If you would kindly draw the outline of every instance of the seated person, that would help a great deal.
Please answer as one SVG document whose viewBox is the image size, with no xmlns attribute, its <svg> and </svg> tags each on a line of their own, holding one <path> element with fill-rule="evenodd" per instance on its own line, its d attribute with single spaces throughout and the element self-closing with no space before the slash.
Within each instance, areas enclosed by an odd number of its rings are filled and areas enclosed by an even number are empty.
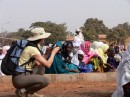
<svg viewBox="0 0 130 97">
<path fill-rule="evenodd" d="M 57 46 L 61 48 L 56 55 L 55 54 L 54 60 L 50 68 L 49 69 L 47 68 L 45 69 L 45 73 L 48 74 L 63 74 L 72 72 L 76 72 L 68 68 L 66 64 L 62 59 L 63 59 L 62 56 L 61 51 L 62 53 L 62 42 L 61 41 L 57 41 L 52 47 L 53 47 Z"/>
<path fill-rule="evenodd" d="M 82 61 L 84 57 L 84 52 L 82 50 L 78 50 L 77 52 L 73 57 L 71 61 L 71 63 L 72 63 L 76 66 L 77 66 L 80 72 L 92 72 L 93 70 L 93 65 L 91 64 L 85 65 L 83 61 L 82 63 Z"/>
<path fill-rule="evenodd" d="M 61 52 L 62 58 L 62 60 L 66 63 L 71 63 L 71 60 L 73 56 L 73 51 L 72 53 L 73 49 L 73 43 L 70 41 L 66 41 L 63 45 Z"/>
<path fill-rule="evenodd" d="M 84 42 L 80 45 L 79 50 L 82 50 L 84 52 L 84 56 L 83 61 L 86 65 L 88 64 L 92 57 L 97 56 L 96 53 L 95 53 L 91 51 L 90 50 L 90 45 L 91 45 L 90 41 L 86 41 Z"/>
<path fill-rule="evenodd" d="M 63 45 L 61 53 L 62 55 L 62 60 L 66 63 L 66 67 L 70 70 L 72 71 L 69 73 L 78 73 L 79 72 L 77 67 L 73 64 L 71 64 L 71 60 L 73 56 L 73 43 L 70 41 L 66 41 Z"/>
<path fill-rule="evenodd" d="M 99 56 L 100 56 L 103 62 L 103 70 L 104 72 L 115 71 L 115 69 L 108 63 L 107 62 L 108 57 L 109 53 L 109 45 L 107 44 L 102 44 L 100 48 L 100 52 Z"/>
<path fill-rule="evenodd" d="M 116 62 L 116 60 L 114 56 L 115 56 L 115 49 L 109 49 L 109 52 L 107 62 L 108 63 L 115 69 L 116 69 L 119 64 L 120 63 Z"/>
</svg>

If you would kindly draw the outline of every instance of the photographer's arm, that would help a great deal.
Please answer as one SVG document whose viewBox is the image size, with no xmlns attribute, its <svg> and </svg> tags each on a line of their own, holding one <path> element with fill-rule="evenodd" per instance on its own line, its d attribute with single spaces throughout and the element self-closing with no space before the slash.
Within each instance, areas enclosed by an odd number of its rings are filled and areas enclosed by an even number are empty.
<svg viewBox="0 0 130 97">
<path fill-rule="evenodd" d="M 46 68 L 50 68 L 51 65 L 53 61 L 55 55 L 59 50 L 60 48 L 59 47 L 55 47 L 52 52 L 48 60 L 46 60 L 43 56 L 38 54 L 34 55 L 35 60 L 36 58 L 36 63 L 37 65 L 42 65 L 46 67 Z M 40 63 L 41 64 L 39 64 L 39 63 Z"/>
</svg>

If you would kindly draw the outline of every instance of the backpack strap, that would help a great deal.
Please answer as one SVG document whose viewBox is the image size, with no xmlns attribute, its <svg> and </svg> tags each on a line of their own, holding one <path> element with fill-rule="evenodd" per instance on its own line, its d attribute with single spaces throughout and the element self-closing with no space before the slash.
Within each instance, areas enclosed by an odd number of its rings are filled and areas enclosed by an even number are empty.
<svg viewBox="0 0 130 97">
<path fill-rule="evenodd" d="M 32 46 L 37 48 L 42 55 L 43 53 L 38 46 L 38 45 L 35 44 L 30 42 L 29 40 L 26 46 L 27 47 L 28 46 Z"/>
<path fill-rule="evenodd" d="M 42 55 L 43 53 L 38 46 L 39 45 L 36 45 L 28 41 L 27 45 L 26 46 L 23 50 L 28 46 L 36 47 Z M 24 66 L 25 64 L 25 71 L 29 71 L 26 69 L 26 64 L 30 65 L 29 64 L 29 63 L 34 61 L 36 59 L 34 58 L 30 58 L 28 61 L 20 65 L 20 66 Z M 21 58 L 17 59 L 19 60 Z M 21 43 L 22 45 L 22 42 Z M 18 61 L 18 62 L 19 62 L 20 61 Z"/>
</svg>

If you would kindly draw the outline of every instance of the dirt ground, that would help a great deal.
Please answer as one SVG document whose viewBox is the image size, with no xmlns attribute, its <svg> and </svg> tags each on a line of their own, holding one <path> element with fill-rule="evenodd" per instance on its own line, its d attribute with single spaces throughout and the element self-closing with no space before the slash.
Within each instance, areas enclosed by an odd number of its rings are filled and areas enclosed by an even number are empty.
<svg viewBox="0 0 130 97">
<path fill-rule="evenodd" d="M 46 88 L 41 90 L 41 91 L 38 92 L 45 95 L 43 96 L 45 97 L 111 97 L 111 95 L 115 89 L 116 87 L 116 83 L 114 82 L 87 82 L 81 81 L 83 82 L 79 81 L 81 82 L 68 82 L 56 83 L 52 83 L 47 87 Z M 4 84 L 0 83 L 0 97 L 16 97 L 15 93 L 14 92 L 15 90 L 11 83 Z"/>
</svg>

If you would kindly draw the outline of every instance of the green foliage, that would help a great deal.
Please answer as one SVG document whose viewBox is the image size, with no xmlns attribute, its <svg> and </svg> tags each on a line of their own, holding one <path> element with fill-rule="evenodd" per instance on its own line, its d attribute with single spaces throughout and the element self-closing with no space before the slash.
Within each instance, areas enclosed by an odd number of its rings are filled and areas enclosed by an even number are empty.
<svg viewBox="0 0 130 97">
<path fill-rule="evenodd" d="M 125 24 L 119 24 L 111 30 L 110 31 L 107 35 L 107 40 L 110 42 L 114 42 L 118 44 L 124 44 L 125 43 L 125 39 L 127 39 L 130 35 L 130 25 L 127 23 L 123 23 Z"/>
<path fill-rule="evenodd" d="M 82 26 L 84 36 L 85 38 L 85 40 L 92 40 L 90 41 L 94 40 L 98 40 L 98 35 L 100 34 L 104 34 L 108 33 L 108 29 L 104 24 L 102 20 L 98 20 L 97 18 L 93 19 L 94 18 L 90 18 L 86 20 L 86 23 L 85 21 L 83 28 Z"/>
<path fill-rule="evenodd" d="M 45 44 L 53 43 L 58 40 L 65 41 L 67 33 L 67 28 L 65 23 L 63 24 L 59 24 L 53 23 L 49 21 L 47 22 L 39 22 L 31 23 L 33 24 L 29 27 L 42 27 L 46 30 L 44 31 L 51 33 L 51 36 L 48 38 L 47 38 L 45 42 L 47 43 Z M 27 30 L 23 30 L 25 29 L 21 28 L 16 32 L 9 33 L 5 36 L 8 38 L 21 39 L 27 39 L 30 35 L 29 31 Z"/>
<path fill-rule="evenodd" d="M 26 30 L 23 29 L 25 28 L 20 28 L 20 30 L 19 28 L 17 32 L 8 33 L 6 37 L 8 38 L 21 39 L 25 39 L 29 37 L 30 33 Z"/>
<path fill-rule="evenodd" d="M 38 22 L 32 23 L 31 27 L 42 27 L 46 30 L 44 31 L 51 33 L 51 36 L 48 38 L 47 38 L 45 42 L 47 43 L 45 44 L 53 43 L 58 40 L 63 41 L 65 41 L 67 33 L 66 29 L 67 30 L 66 24 L 65 23 L 63 24 L 59 24 L 53 23 L 49 21 L 45 22 Z"/>
<path fill-rule="evenodd" d="M 94 18 L 90 18 L 86 20 L 83 27 L 80 28 L 83 30 L 83 34 L 85 38 L 85 40 L 91 40 L 89 41 L 98 40 L 98 35 L 101 34 L 107 34 L 107 40 L 110 42 L 112 42 L 124 44 L 126 37 L 127 39 L 130 35 L 130 26 L 127 22 L 123 24 L 119 24 L 115 27 L 111 29 L 108 29 L 104 24 L 102 20 L 98 20 L 97 18 L 93 19 Z M 51 36 L 45 40 L 46 44 L 53 43 L 58 40 L 65 41 L 66 37 L 67 33 L 68 34 L 66 25 L 65 23 L 61 24 L 59 24 L 53 23 L 49 21 L 45 22 L 38 22 L 32 23 L 30 27 L 42 27 L 44 28 L 46 32 L 50 32 L 51 34 Z M 20 28 L 17 32 L 13 32 L 7 33 L 8 32 L 0 33 L 0 37 L 3 37 L 13 39 L 11 40 L 18 39 L 25 39 L 29 37 L 30 35 L 29 31 L 24 29 L 25 28 Z M 4 43 L 3 41 L 2 43 Z"/>
</svg>

